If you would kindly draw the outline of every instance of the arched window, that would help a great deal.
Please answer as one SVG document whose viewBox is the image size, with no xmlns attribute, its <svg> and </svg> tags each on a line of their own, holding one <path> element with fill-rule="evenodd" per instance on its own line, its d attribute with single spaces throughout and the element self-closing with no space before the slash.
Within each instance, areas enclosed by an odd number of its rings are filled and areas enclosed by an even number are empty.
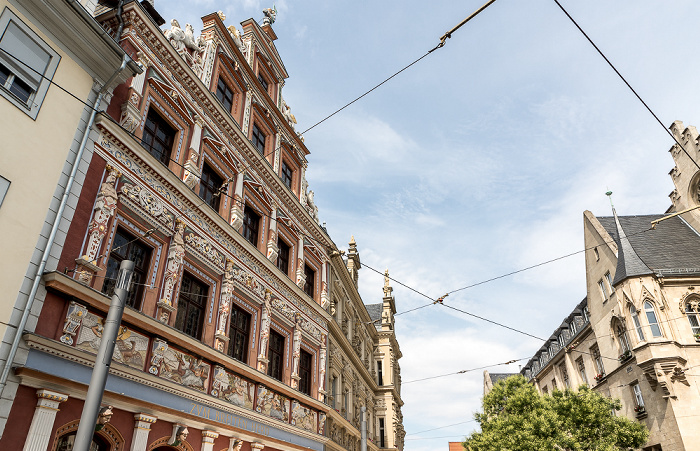
<svg viewBox="0 0 700 451">
<path fill-rule="evenodd" d="M 651 331 L 653 337 L 662 337 L 663 335 L 660 328 L 654 308 L 653 304 L 649 301 L 645 301 L 644 308 Z"/>
<path fill-rule="evenodd" d="M 621 354 L 623 354 L 631 350 L 627 333 L 625 329 L 622 324 L 618 322 L 615 328 L 615 330 L 620 348 Z"/>
<path fill-rule="evenodd" d="M 645 339 L 640 322 L 637 312 L 634 306 L 630 306 L 630 313 L 636 330 L 638 335 L 639 341 L 645 341 Z"/>
<path fill-rule="evenodd" d="M 74 443 L 76 436 L 76 432 L 72 432 L 61 437 L 57 442 L 55 450 L 58 451 L 69 451 L 73 449 Z M 113 448 L 107 443 L 107 441 L 95 434 L 89 447 L 89 451 L 109 451 Z"/>
<path fill-rule="evenodd" d="M 700 338 L 700 305 L 698 305 L 697 299 L 692 302 L 687 302 L 685 310 L 687 316 L 693 333 L 696 338 Z"/>
</svg>

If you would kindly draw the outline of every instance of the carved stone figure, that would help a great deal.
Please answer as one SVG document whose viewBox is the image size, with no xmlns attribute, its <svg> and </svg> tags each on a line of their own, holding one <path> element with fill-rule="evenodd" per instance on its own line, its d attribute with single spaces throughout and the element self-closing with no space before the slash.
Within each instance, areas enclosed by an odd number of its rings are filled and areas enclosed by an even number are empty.
<svg viewBox="0 0 700 451">
<path fill-rule="evenodd" d="M 265 16 L 263 20 L 263 26 L 266 25 L 270 25 L 274 23 L 276 19 L 277 11 L 276 12 L 276 7 L 273 6 L 273 8 L 267 8 L 263 10 L 263 12 Z"/>
<path fill-rule="evenodd" d="M 219 306 L 219 315 L 216 336 L 216 347 L 220 352 L 224 352 L 224 348 L 226 332 L 226 327 L 230 310 L 230 305 L 232 300 L 234 288 L 233 269 L 233 261 L 227 259 L 226 264 L 226 270 L 224 274 L 220 301 Z"/>
<path fill-rule="evenodd" d="M 195 38 L 194 33 L 194 29 L 191 24 L 187 23 L 185 31 L 185 38 L 183 42 L 186 47 L 194 51 L 201 51 L 200 46 L 203 45 L 203 40 L 201 40 L 201 37 Z"/>
<path fill-rule="evenodd" d="M 101 186 L 95 202 L 93 218 L 88 228 L 88 242 L 85 253 L 80 259 L 90 263 L 95 260 L 107 231 L 107 223 L 114 213 L 117 206 L 118 197 L 115 185 L 117 178 L 122 174 L 109 165 L 106 167 L 107 173 L 107 177 Z"/>
<path fill-rule="evenodd" d="M 298 123 L 295 117 L 291 112 L 291 109 L 285 101 L 283 99 L 282 104 L 282 111 L 283 115 L 291 127 L 294 128 L 294 125 Z"/>
<path fill-rule="evenodd" d="M 110 405 L 106 406 L 103 406 L 99 411 L 97 419 L 97 423 L 95 427 L 95 431 L 98 431 L 104 428 L 105 425 L 110 422 L 113 415 L 113 407 Z"/>
<path fill-rule="evenodd" d="M 302 334 L 301 321 L 302 323 L 301 315 L 297 314 L 296 317 L 296 325 L 294 330 L 293 339 L 293 346 L 292 369 L 292 387 L 297 388 L 299 376 L 298 377 L 299 371 L 300 351 Z"/>
<path fill-rule="evenodd" d="M 269 290 L 265 290 L 264 302 L 262 310 L 260 337 L 260 352 L 258 358 L 259 362 L 258 366 L 258 370 L 262 372 L 267 372 L 267 352 L 270 329 L 272 307 L 271 300 L 271 294 Z"/>
<path fill-rule="evenodd" d="M 170 42 L 173 47 L 180 53 L 184 52 L 186 47 L 185 41 L 186 37 L 185 31 L 181 30 L 179 23 L 176 19 L 171 19 L 171 28 L 163 32 L 165 36 Z"/>
<path fill-rule="evenodd" d="M 173 310 L 172 299 L 173 291 L 176 285 L 185 253 L 184 232 L 184 223 L 180 220 L 176 220 L 176 230 L 172 238 L 168 254 L 166 270 L 164 280 L 164 286 L 161 299 L 157 305 L 163 310 L 171 312 Z M 166 320 L 170 317 L 168 314 Z"/>
<path fill-rule="evenodd" d="M 234 42 L 242 53 L 245 49 L 240 32 L 239 31 L 235 26 L 232 25 L 228 27 L 227 28 Z"/>
</svg>

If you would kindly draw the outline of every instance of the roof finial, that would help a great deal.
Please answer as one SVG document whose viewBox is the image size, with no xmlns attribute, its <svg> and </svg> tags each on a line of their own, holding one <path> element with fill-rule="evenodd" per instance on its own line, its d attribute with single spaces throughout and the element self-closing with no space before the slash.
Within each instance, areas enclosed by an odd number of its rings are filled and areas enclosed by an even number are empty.
<svg viewBox="0 0 700 451">
<path fill-rule="evenodd" d="M 614 210 L 613 200 L 612 202 L 612 196 L 613 192 L 609 190 L 605 193 L 607 197 L 608 196 L 611 206 Z"/>
</svg>

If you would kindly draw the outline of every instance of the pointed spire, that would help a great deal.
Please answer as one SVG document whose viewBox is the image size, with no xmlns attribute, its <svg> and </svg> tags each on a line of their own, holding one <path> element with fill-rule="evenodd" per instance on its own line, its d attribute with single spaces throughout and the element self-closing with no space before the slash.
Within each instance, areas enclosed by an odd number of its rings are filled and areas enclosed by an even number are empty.
<svg viewBox="0 0 700 451">
<path fill-rule="evenodd" d="M 613 281 L 613 286 L 632 275 L 648 274 L 652 272 L 641 259 L 636 252 L 626 235 L 617 214 L 611 198 L 612 192 L 608 191 L 606 194 L 610 199 L 612 211 L 616 226 L 617 233 L 615 239 L 618 249 L 618 255 L 616 268 Z"/>
<path fill-rule="evenodd" d="M 349 244 L 349 248 L 347 254 L 347 268 L 356 286 L 358 285 L 359 274 L 358 272 L 361 267 L 360 257 L 357 248 L 357 243 L 352 235 Z"/>
</svg>

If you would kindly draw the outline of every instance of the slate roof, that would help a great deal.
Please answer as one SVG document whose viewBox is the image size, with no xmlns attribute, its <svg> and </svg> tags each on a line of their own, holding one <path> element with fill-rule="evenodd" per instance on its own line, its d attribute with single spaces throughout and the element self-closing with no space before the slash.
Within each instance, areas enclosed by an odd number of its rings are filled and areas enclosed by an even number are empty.
<svg viewBox="0 0 700 451">
<path fill-rule="evenodd" d="M 620 223 L 616 224 L 615 217 L 597 217 L 601 224 L 616 242 L 618 246 L 618 262 L 613 282 L 615 284 L 630 277 L 653 274 L 669 275 L 678 274 L 700 274 L 700 235 L 678 216 L 660 222 L 654 230 L 649 230 L 651 221 L 660 218 L 666 215 L 641 215 L 639 216 L 617 216 Z M 621 231 L 618 237 L 618 227 Z"/>
<path fill-rule="evenodd" d="M 381 330 L 381 316 L 383 304 L 381 302 L 376 304 L 365 304 L 366 309 L 369 315 L 371 320 L 374 321 L 375 328 L 378 330 Z"/>
<path fill-rule="evenodd" d="M 492 383 L 495 385 L 496 383 L 509 377 L 515 375 L 516 375 L 520 373 L 488 373 Z"/>
</svg>

